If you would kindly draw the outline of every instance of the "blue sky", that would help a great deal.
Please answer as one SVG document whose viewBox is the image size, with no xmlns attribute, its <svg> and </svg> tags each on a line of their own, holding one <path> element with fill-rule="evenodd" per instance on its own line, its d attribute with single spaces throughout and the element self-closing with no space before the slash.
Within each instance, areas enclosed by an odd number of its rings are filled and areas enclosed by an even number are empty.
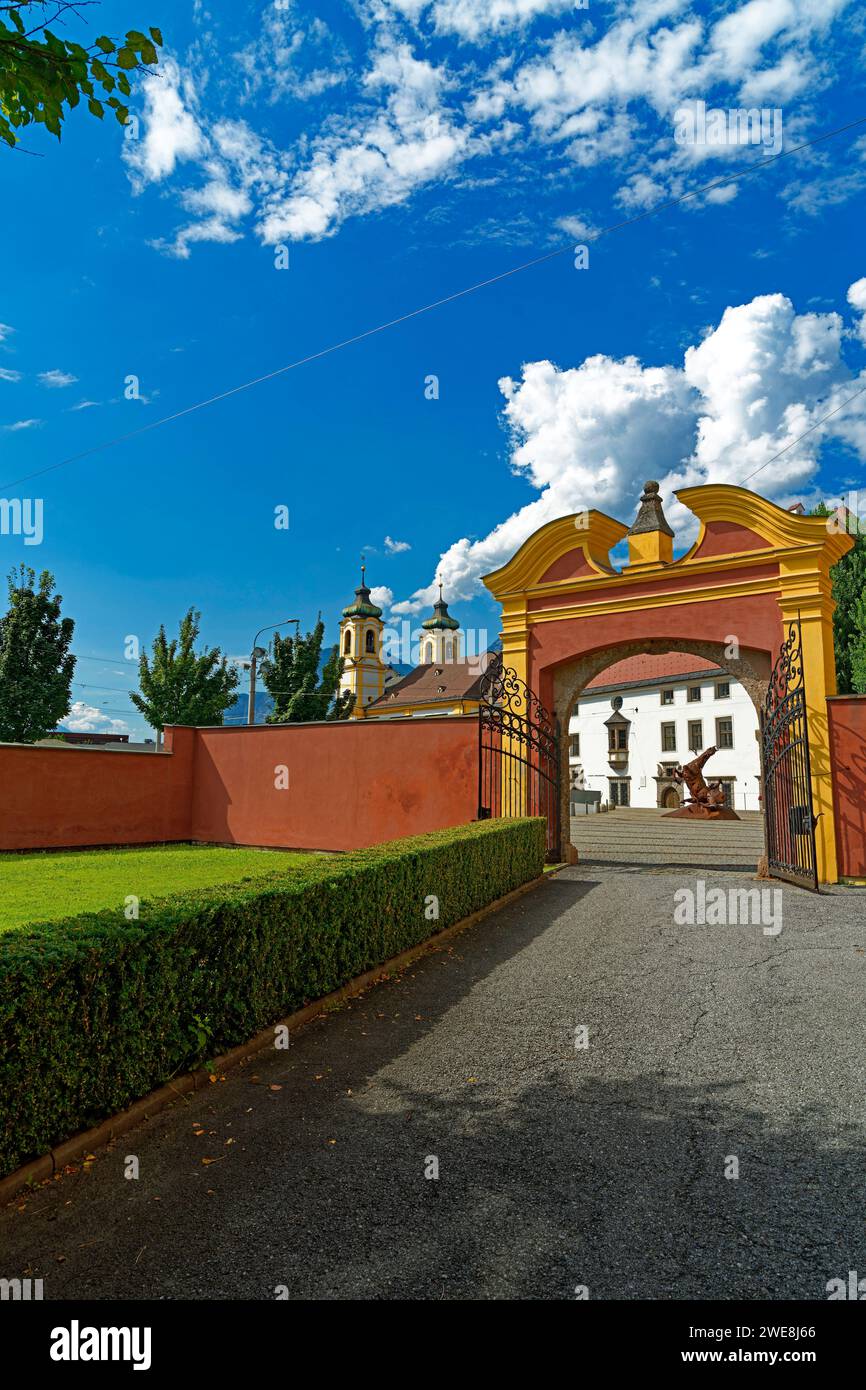
<svg viewBox="0 0 866 1390">
<path fill-rule="evenodd" d="M 499 616 L 479 582 L 544 521 L 590 505 L 631 520 L 644 478 L 659 477 L 668 500 L 674 487 L 704 481 L 738 482 L 864 384 L 866 125 L 594 241 L 591 234 L 769 156 L 774 111 L 785 149 L 866 115 L 864 12 L 839 0 L 769 0 L 703 5 L 666 2 L 578 7 L 559 0 L 362 0 L 325 4 L 103 0 L 94 32 L 161 26 L 167 55 L 160 75 L 135 92 L 135 138 L 75 111 L 59 145 L 38 132 L 24 133 L 26 152 L 4 153 L 3 283 L 0 306 L 0 496 L 43 499 L 42 545 L 0 535 L 2 570 L 21 560 L 53 571 L 76 627 L 78 726 L 144 728 L 124 696 L 134 671 L 121 658 L 128 634 L 148 644 L 161 621 L 172 631 L 189 604 L 202 609 L 204 640 L 234 656 L 248 651 L 257 628 L 295 615 L 310 626 L 321 609 L 332 641 L 365 549 L 369 579 L 394 622 L 425 617 L 437 571 L 463 625 L 496 636 Z M 866 444 L 864 396 L 755 476 L 751 485 L 785 504 L 858 487 Z M 59 468 L 52 465 L 560 247 L 566 253 L 158 428 Z M 676 116 L 702 100 L 710 110 L 766 109 L 768 144 L 680 144 Z M 690 518 L 671 502 L 669 516 L 687 540 Z M 574 268 L 574 245 L 589 245 L 589 267 Z M 289 507 L 289 530 L 274 528 L 275 507 Z M 124 398 L 128 377 L 139 378 L 140 400 Z M 438 377 L 438 399 L 424 395 L 429 376 Z"/>
</svg>

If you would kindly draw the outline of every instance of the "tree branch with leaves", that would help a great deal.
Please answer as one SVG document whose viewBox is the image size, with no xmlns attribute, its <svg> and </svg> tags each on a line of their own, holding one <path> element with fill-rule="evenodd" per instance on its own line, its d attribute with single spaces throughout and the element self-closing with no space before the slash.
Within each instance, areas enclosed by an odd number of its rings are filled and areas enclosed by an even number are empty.
<svg viewBox="0 0 866 1390">
<path fill-rule="evenodd" d="M 69 113 L 85 97 L 90 113 L 101 120 L 109 107 L 121 125 L 126 125 L 130 113 L 125 101 L 132 93 L 130 74 L 152 73 L 159 60 L 157 50 L 164 45 L 160 29 L 150 28 L 147 33 L 132 29 L 121 40 L 102 35 L 86 46 L 57 35 L 51 26 L 64 25 L 69 17 L 82 18 L 81 10 L 89 9 L 97 0 L 23 0 L 19 3 L 0 3 L 0 139 L 13 149 L 18 143 L 17 131 L 32 124 L 41 124 L 60 140 L 62 125 Z"/>
<path fill-rule="evenodd" d="M 71 704 L 71 687 L 76 660 L 69 650 L 74 632 L 74 620 L 61 616 L 62 597 L 55 593 L 55 580 L 48 571 L 42 571 L 37 584 L 34 570 L 22 564 L 8 575 L 9 609 L 0 619 L 0 741 L 31 743 L 45 736 L 68 714 Z"/>
<path fill-rule="evenodd" d="M 267 717 L 267 722 L 273 724 L 320 721 L 338 721 L 348 718 L 354 705 L 354 696 L 348 692 L 340 693 L 339 686 L 344 664 L 335 645 L 322 664 L 324 625 L 320 618 L 312 632 L 294 638 L 275 635 L 272 645 L 272 656 L 262 664 L 262 677 L 266 688 L 274 700 L 274 709 Z"/>
<path fill-rule="evenodd" d="M 191 607 L 181 621 L 178 638 L 168 641 L 163 625 L 153 642 L 151 658 L 142 652 L 139 664 L 139 692 L 130 692 L 130 699 L 152 728 L 161 733 L 166 725 L 222 725 L 225 709 L 232 703 L 239 680 L 238 670 L 229 664 L 218 648 L 194 651 L 200 628 L 200 614 Z"/>
</svg>

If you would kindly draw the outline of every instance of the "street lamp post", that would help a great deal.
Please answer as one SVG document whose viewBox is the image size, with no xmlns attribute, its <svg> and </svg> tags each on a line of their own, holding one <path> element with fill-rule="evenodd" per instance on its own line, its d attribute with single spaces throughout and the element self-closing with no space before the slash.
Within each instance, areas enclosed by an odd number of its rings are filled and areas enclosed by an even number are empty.
<svg viewBox="0 0 866 1390">
<path fill-rule="evenodd" d="M 271 631 L 292 623 L 296 624 L 296 637 L 299 630 L 299 618 L 285 620 L 275 624 L 266 626 L 259 630 L 254 639 L 250 661 L 250 672 L 248 718 L 248 725 L 255 725 L 255 705 L 257 662 L 268 654 L 266 649 L 257 645 L 259 638 L 264 631 Z"/>
</svg>

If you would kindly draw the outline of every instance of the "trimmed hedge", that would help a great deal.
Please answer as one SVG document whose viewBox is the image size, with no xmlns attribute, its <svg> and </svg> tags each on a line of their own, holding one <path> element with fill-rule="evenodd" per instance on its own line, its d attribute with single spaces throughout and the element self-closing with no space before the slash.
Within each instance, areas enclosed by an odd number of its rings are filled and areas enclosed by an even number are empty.
<svg viewBox="0 0 866 1390">
<path fill-rule="evenodd" d="M 139 921 L 130 922 L 116 909 L 26 927 L 0 937 L 0 1175 L 121 1109 L 171 1078 L 251 1038 L 257 1032 L 543 873 L 546 828 L 542 819 L 482 822 L 393 842 L 328 860 L 311 858 L 308 866 L 246 882 L 141 902 Z M 439 917 L 431 920 L 424 910 L 431 894 L 438 899 Z"/>
</svg>

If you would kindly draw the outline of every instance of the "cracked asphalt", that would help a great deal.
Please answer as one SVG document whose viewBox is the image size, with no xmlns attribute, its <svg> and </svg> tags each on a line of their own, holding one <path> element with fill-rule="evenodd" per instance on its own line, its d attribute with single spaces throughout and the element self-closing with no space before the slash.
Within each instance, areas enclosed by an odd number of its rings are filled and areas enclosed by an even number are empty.
<svg viewBox="0 0 866 1390">
<path fill-rule="evenodd" d="M 785 886 L 783 930 L 770 937 L 758 926 L 677 926 L 673 893 L 695 881 L 684 874 L 591 868 L 568 869 L 292 1038 L 290 1049 L 260 1058 L 125 1135 L 83 1167 L 16 1200 L 0 1214 L 1 1275 L 43 1277 L 45 1299 L 273 1299 L 278 1289 L 292 1299 L 569 1299 L 584 1285 L 592 1299 L 826 1299 L 827 1280 L 866 1268 L 866 1051 L 862 1046 L 866 981 L 866 895 L 851 888 L 815 896 Z M 754 879 L 706 872 L 707 886 L 755 888 Z M 139 1178 L 123 1177 L 128 1155 L 139 1160 Z M 575 1047 L 578 1026 L 588 1029 L 588 1048 Z"/>
</svg>

